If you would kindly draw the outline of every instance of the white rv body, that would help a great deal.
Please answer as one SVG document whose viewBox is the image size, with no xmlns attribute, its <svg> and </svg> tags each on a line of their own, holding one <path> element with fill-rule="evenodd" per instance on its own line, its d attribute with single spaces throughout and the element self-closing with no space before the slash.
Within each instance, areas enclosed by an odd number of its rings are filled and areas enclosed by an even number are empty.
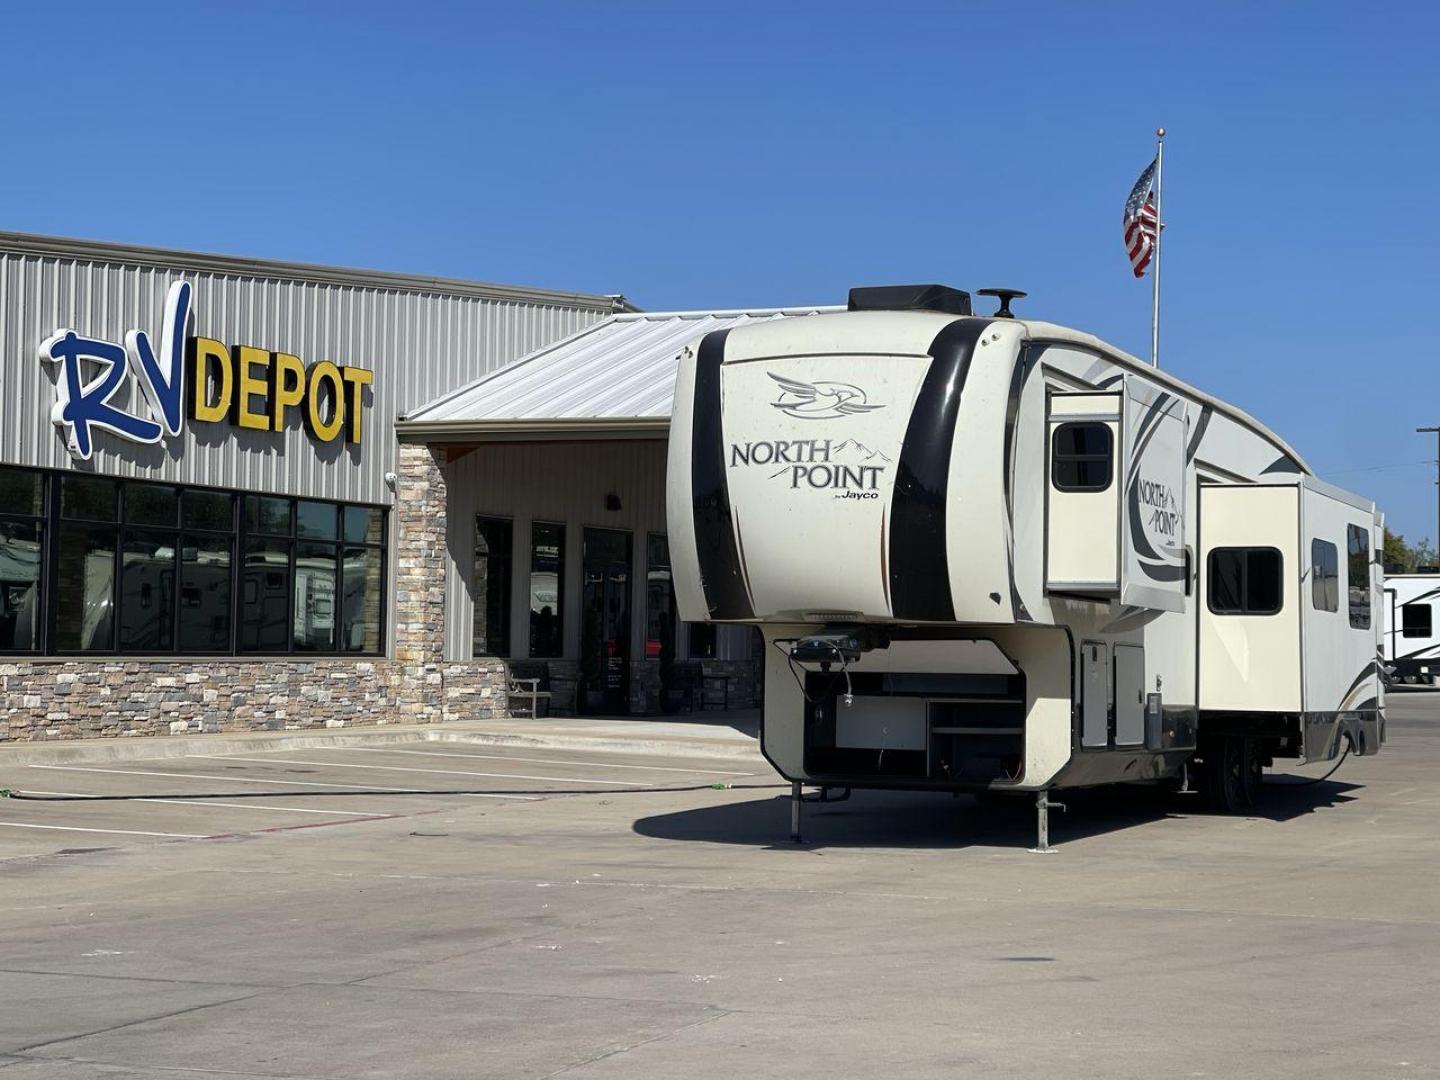
<svg viewBox="0 0 1440 1080">
<path fill-rule="evenodd" d="M 1440 573 L 1388 575 L 1385 580 L 1383 608 L 1384 616 L 1384 660 L 1392 680 L 1432 684 L 1440 679 Z"/>
<path fill-rule="evenodd" d="M 907 310 L 859 310 L 760 324 L 705 335 L 682 354 L 669 445 L 668 522 L 677 597 L 682 618 L 757 624 L 768 643 L 762 749 L 785 778 L 808 784 L 960 790 L 1049 788 L 1179 776 L 1191 759 L 1243 753 L 1247 769 L 1281 756 L 1310 761 L 1334 757 L 1343 740 L 1369 754 L 1381 745 L 1379 517 L 1371 503 L 1319 482 L 1283 440 L 1246 415 L 1084 333 L 1042 322 Z M 851 634 L 873 645 L 850 663 L 797 665 L 796 643 L 824 634 Z M 1313 599 L 1311 553 L 1316 540 L 1324 574 Z M 1205 603 L 1212 559 L 1220 603 L 1224 614 Z"/>
</svg>

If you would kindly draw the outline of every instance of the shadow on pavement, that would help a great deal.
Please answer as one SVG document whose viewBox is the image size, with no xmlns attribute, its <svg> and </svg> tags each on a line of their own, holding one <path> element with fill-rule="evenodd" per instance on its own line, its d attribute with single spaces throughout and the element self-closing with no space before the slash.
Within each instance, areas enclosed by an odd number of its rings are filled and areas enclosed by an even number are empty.
<svg viewBox="0 0 1440 1080">
<path fill-rule="evenodd" d="M 856 791 L 848 801 L 804 804 L 801 848 L 852 847 L 912 848 L 963 848 L 976 845 L 1025 849 L 1035 846 L 1036 830 L 1033 795 L 978 800 L 970 795 L 874 791 Z M 1050 838 L 1055 845 L 1141 826 L 1173 817 L 1207 816 L 1198 796 L 1136 786 L 1064 791 L 1052 796 L 1068 809 L 1050 814 Z M 787 795 L 680 811 L 637 819 L 634 831 L 650 838 L 781 848 L 797 847 L 789 841 L 790 801 Z M 1347 793 L 1359 785 L 1329 781 L 1305 786 L 1280 780 L 1267 782 L 1257 807 L 1246 817 L 1280 823 L 1318 810 L 1354 801 Z"/>
</svg>

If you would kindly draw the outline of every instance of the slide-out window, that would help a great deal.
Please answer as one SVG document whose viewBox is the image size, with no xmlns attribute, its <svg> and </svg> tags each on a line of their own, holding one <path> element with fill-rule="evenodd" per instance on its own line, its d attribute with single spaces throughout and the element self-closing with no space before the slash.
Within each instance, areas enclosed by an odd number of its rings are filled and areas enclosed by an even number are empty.
<svg viewBox="0 0 1440 1080">
<path fill-rule="evenodd" d="M 1281 611 L 1283 598 L 1283 556 L 1273 547 L 1214 548 L 1207 557 L 1207 599 L 1211 612 L 1220 615 L 1272 615 Z"/>
<path fill-rule="evenodd" d="M 1371 561 L 1368 531 L 1361 527 L 1350 524 L 1347 528 L 1347 557 L 1349 620 L 1351 628 L 1368 629 L 1371 624 L 1371 584 L 1370 565 Z"/>
<path fill-rule="evenodd" d="M 1108 424 L 1095 422 L 1074 422 L 1059 425 L 1053 434 L 1051 475 L 1052 483 L 1057 490 L 1076 492 L 1097 492 L 1106 490 L 1110 486 L 1113 470 L 1113 436 Z"/>
<path fill-rule="evenodd" d="M 1429 602 L 1417 602 L 1403 605 L 1401 609 L 1402 625 L 1402 636 L 1406 638 L 1430 638 L 1433 634 L 1433 623 L 1432 608 Z"/>
<path fill-rule="evenodd" d="M 1338 550 L 1335 544 L 1315 538 L 1312 542 L 1312 601 L 1315 609 L 1330 612 L 1338 612 Z"/>
</svg>

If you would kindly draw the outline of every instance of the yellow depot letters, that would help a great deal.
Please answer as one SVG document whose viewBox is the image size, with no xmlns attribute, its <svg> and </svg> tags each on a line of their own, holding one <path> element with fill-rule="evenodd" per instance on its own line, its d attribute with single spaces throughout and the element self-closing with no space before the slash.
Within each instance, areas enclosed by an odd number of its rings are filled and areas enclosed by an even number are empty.
<svg viewBox="0 0 1440 1080">
<path fill-rule="evenodd" d="M 373 385 L 374 373 L 369 369 L 341 366 L 325 359 L 307 367 L 297 356 L 244 345 L 230 347 L 215 339 L 199 337 L 192 339 L 189 360 L 189 417 L 202 422 L 227 422 L 241 429 L 278 432 L 285 430 L 288 411 L 299 408 L 306 431 L 317 441 L 331 442 L 343 435 L 346 442 L 359 444 L 363 434 L 364 388 Z"/>
</svg>

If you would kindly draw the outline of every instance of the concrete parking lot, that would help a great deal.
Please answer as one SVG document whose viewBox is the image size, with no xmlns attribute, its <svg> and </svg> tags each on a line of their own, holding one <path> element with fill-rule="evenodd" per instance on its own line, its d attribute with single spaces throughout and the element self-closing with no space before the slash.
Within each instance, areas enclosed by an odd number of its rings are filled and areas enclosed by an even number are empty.
<svg viewBox="0 0 1440 1080">
<path fill-rule="evenodd" d="M 1051 819 L 1058 855 L 1030 855 L 1031 817 L 982 809 L 972 800 L 871 794 L 808 810 L 804 845 L 789 844 L 785 790 L 759 760 L 428 743 L 212 753 L 147 761 L 0 763 L 0 786 L 24 797 L 0 800 L 0 1071 L 17 1078 L 412 1077 L 914 1077 L 1408 1077 L 1440 1074 L 1440 1027 L 1434 1020 L 1440 959 L 1440 694 L 1392 698 L 1390 743 L 1378 757 L 1348 760 L 1330 782 L 1293 786 L 1316 767 L 1273 778 L 1259 813 L 1242 819 L 1205 816 L 1187 799 L 1127 790 L 1068 796 L 1069 812 Z"/>
</svg>

